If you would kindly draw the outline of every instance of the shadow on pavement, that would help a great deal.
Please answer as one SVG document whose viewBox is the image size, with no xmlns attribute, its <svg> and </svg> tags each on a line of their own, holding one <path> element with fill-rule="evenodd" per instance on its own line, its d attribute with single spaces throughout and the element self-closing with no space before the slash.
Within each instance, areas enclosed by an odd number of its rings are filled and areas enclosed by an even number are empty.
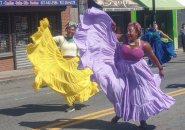
<svg viewBox="0 0 185 130">
<path fill-rule="evenodd" d="M 63 126 L 67 124 L 69 125 L 65 127 L 66 130 L 68 129 L 73 130 L 83 129 L 92 130 L 142 130 L 137 125 L 129 123 L 130 122 L 124 122 L 126 123 L 120 122 L 119 123 L 112 125 L 110 122 L 101 120 L 95 120 L 77 119 L 59 119 L 54 121 L 48 122 L 49 121 L 43 122 L 20 122 L 20 125 L 26 127 L 32 128 L 34 129 L 38 129 L 42 130 L 52 128 L 59 128 L 64 129 L 64 127 Z M 147 129 L 144 130 L 155 130 L 156 126 L 152 125 L 148 125 Z M 72 124 L 74 122 L 83 122 L 85 123 L 76 124 Z M 66 123 L 65 120 L 70 120 L 70 123 Z M 45 126 L 43 125 L 47 125 L 47 127 Z M 70 125 L 71 122 L 72 125 Z M 49 123 L 50 125 L 50 126 L 48 125 Z"/>
<path fill-rule="evenodd" d="M 185 84 L 171 84 L 166 87 L 167 88 L 185 88 Z"/>
<path fill-rule="evenodd" d="M 2 109 L 0 109 L 0 114 L 12 116 L 19 116 L 29 113 L 35 113 L 46 112 L 61 111 L 65 111 L 67 107 L 67 105 L 63 104 L 45 104 L 41 105 L 33 104 L 26 104 L 28 105 L 24 105 L 17 107 Z M 77 110 L 79 110 L 83 108 L 83 107 L 87 107 L 87 105 L 81 104 L 75 104 L 76 111 Z"/>
</svg>

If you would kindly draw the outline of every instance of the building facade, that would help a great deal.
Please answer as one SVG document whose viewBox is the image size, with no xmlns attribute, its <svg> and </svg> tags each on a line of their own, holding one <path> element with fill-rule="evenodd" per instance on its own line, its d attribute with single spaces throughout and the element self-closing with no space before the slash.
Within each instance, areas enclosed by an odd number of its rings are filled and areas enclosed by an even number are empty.
<svg viewBox="0 0 185 130">
<path fill-rule="evenodd" d="M 18 0 L 20 1 L 12 0 L 0 0 L 0 71 L 12 70 L 19 69 L 23 69 L 32 66 L 28 59 L 26 55 L 26 46 L 30 41 L 30 37 L 37 29 L 39 25 L 39 21 L 44 18 L 48 18 L 50 25 L 52 35 L 60 35 L 65 33 L 65 26 L 70 20 L 77 21 L 78 17 L 78 13 L 77 9 L 78 1 L 76 0 L 56 0 L 52 1 L 40 0 Z"/>
<path fill-rule="evenodd" d="M 177 13 L 177 19 L 178 23 L 177 21 L 178 29 L 178 44 L 179 42 L 178 46 L 181 47 L 182 47 L 182 39 L 180 31 L 181 27 L 182 29 L 182 24 L 184 24 L 185 22 L 185 9 L 181 10 L 178 10 Z"/>
<path fill-rule="evenodd" d="M 20 1 L 12 0 L 0 0 L 0 71 L 12 70 L 19 69 L 23 69 L 32 66 L 28 59 L 26 55 L 26 46 L 29 42 L 29 38 L 37 29 L 39 25 L 39 21 L 43 18 L 47 17 L 49 19 L 51 27 L 52 35 L 59 35 L 65 33 L 65 25 L 70 21 L 79 22 L 79 14 L 83 14 L 84 10 L 89 7 L 93 6 L 101 9 L 107 12 L 112 18 L 116 23 L 121 32 L 125 34 L 127 30 L 127 26 L 129 22 L 137 21 L 141 24 L 143 28 L 147 28 L 152 22 L 153 13 L 152 8 L 152 1 L 144 0 L 137 0 L 139 1 L 131 0 L 18 0 Z M 156 0 L 156 16 L 159 27 L 162 30 L 167 34 L 174 40 L 175 44 L 175 49 L 177 49 L 179 44 L 179 38 L 178 33 L 182 23 L 184 19 L 184 11 L 179 9 L 185 8 L 175 0 L 171 0 L 169 3 L 168 0 L 161 0 L 160 2 Z"/>
<path fill-rule="evenodd" d="M 153 23 L 153 19 L 154 15 L 153 6 L 152 0 L 102 0 L 91 0 L 90 4 L 91 4 L 96 7 L 96 6 L 105 11 L 109 14 L 119 27 L 120 28 L 122 33 L 126 33 L 128 23 L 131 22 L 135 21 L 139 22 L 142 26 L 144 30 L 151 24 Z M 178 26 L 177 11 L 185 8 L 185 4 L 184 6 L 179 0 L 168 0 L 155 0 L 155 4 L 156 20 L 158 24 L 160 29 L 170 36 L 173 39 L 174 43 L 174 48 L 178 50 Z"/>
</svg>

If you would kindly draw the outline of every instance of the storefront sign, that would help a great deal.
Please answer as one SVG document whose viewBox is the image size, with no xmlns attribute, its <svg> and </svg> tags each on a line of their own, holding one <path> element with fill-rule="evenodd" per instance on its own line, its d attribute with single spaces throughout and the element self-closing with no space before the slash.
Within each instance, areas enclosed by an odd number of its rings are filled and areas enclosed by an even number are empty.
<svg viewBox="0 0 185 130">
<path fill-rule="evenodd" d="M 124 11 L 137 10 L 141 10 L 144 8 L 136 2 L 134 1 L 136 0 L 94 0 L 94 2 L 95 2 L 102 7 L 104 11 Z"/>
<path fill-rule="evenodd" d="M 58 6 L 73 5 L 77 5 L 78 1 L 77 3 L 77 0 L 0 0 L 0 6 Z"/>
<path fill-rule="evenodd" d="M 95 2 L 101 6 L 106 7 L 122 7 L 126 8 L 132 6 L 130 7 L 138 6 L 138 4 L 131 0 L 94 0 Z"/>
</svg>

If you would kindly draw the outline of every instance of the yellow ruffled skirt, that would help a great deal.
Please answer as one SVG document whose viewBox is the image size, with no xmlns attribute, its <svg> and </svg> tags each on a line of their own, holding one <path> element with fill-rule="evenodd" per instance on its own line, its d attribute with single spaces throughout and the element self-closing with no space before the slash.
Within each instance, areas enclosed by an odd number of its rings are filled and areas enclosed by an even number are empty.
<svg viewBox="0 0 185 130">
<path fill-rule="evenodd" d="M 66 100 L 68 105 L 70 106 L 76 101 L 82 102 L 86 101 L 95 94 L 99 91 L 97 83 L 93 82 L 90 80 L 90 76 L 93 72 L 88 68 L 81 70 L 77 70 L 79 58 L 78 57 L 70 58 L 63 58 L 62 54 L 59 50 L 55 42 L 54 41 L 49 29 L 49 23 L 47 19 L 46 18 L 40 21 L 40 27 L 39 27 L 37 32 L 31 36 L 32 42 L 33 43 L 28 44 L 27 49 L 27 55 L 33 66 L 33 68 L 35 75 L 35 81 L 33 84 L 34 90 L 38 90 L 45 84 L 55 91 L 60 93 L 64 96 Z"/>
</svg>

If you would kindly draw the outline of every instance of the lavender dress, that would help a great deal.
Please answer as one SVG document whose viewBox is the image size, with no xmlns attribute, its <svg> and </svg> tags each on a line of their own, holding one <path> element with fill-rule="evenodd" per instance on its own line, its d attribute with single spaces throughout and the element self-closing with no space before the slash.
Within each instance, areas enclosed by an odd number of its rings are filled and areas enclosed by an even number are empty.
<svg viewBox="0 0 185 130">
<path fill-rule="evenodd" d="M 81 59 L 79 67 L 84 68 L 89 67 L 93 70 L 94 74 L 92 79 L 96 81 L 102 89 L 110 101 L 114 106 L 115 111 L 117 116 L 122 117 L 124 121 L 133 120 L 145 120 L 152 116 L 158 114 L 160 111 L 171 108 L 169 107 L 174 104 L 174 100 L 172 97 L 168 96 L 161 91 L 160 87 L 161 77 L 157 74 L 153 74 L 151 70 L 148 66 L 145 60 L 141 57 L 136 59 L 125 56 L 131 52 L 125 52 L 123 47 L 120 47 L 117 43 L 116 38 L 111 28 L 112 20 L 106 13 L 96 8 L 92 8 L 87 10 L 81 18 L 81 22 L 74 37 L 75 42 L 80 50 L 80 55 Z"/>
</svg>

